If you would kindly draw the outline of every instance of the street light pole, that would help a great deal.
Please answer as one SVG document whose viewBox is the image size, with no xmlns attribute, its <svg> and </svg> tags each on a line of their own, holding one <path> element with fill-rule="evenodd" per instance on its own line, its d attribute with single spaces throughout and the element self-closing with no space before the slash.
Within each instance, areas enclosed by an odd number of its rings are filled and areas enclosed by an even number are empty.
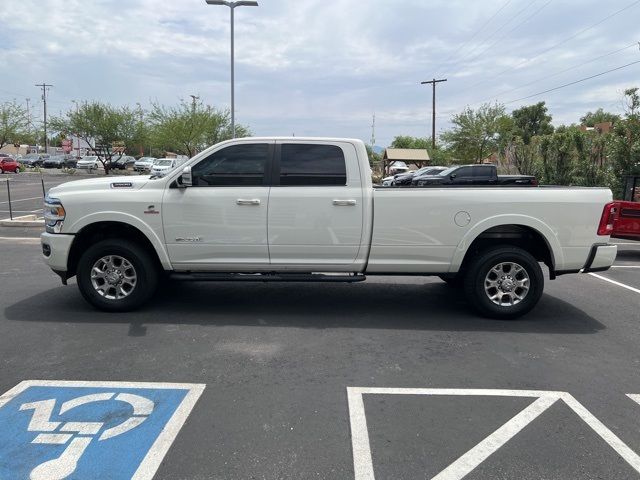
<svg viewBox="0 0 640 480">
<path fill-rule="evenodd" d="M 236 134 L 235 123 L 235 80 L 234 41 L 235 17 L 234 12 L 236 7 L 245 6 L 258 6 L 258 2 L 251 0 L 239 0 L 235 1 L 217 0 L 206 0 L 207 5 L 222 5 L 230 7 L 231 41 L 230 43 L 231 47 L 231 118 L 232 138 L 235 138 Z"/>
</svg>

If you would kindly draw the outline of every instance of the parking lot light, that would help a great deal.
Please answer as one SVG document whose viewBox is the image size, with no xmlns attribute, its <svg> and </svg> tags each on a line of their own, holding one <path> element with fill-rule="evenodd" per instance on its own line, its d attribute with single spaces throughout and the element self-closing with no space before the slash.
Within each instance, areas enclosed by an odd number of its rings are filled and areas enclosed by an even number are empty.
<svg viewBox="0 0 640 480">
<path fill-rule="evenodd" d="M 258 2 L 251 0 L 225 1 L 227 0 L 205 0 L 208 5 L 220 5 L 230 7 L 231 38 L 231 116 L 232 138 L 235 138 L 236 133 L 235 128 L 235 94 L 234 83 L 235 79 L 234 64 L 234 11 L 236 7 L 245 6 L 258 6 Z"/>
</svg>

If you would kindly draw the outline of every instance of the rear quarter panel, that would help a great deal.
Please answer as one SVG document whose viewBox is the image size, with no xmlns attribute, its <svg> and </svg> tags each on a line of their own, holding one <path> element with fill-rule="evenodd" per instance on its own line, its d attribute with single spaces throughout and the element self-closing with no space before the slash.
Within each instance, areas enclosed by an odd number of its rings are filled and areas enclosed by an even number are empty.
<svg viewBox="0 0 640 480">
<path fill-rule="evenodd" d="M 374 189 L 374 220 L 370 254 L 367 273 L 440 273 L 457 272 L 471 243 L 481 234 L 492 227 L 513 224 L 531 227 L 543 235 L 552 252 L 555 270 L 569 270 L 582 268 L 594 243 L 607 243 L 608 237 L 597 237 L 597 229 L 604 205 L 611 200 L 611 192 L 606 189 L 536 187 L 460 188 L 427 188 Z"/>
</svg>

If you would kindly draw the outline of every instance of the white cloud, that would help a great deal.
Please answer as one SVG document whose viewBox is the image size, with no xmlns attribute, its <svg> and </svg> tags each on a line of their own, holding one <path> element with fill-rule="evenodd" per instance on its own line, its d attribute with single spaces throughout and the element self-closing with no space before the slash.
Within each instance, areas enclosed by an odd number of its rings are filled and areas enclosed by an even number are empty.
<svg viewBox="0 0 640 480">
<path fill-rule="evenodd" d="M 250 125 L 256 134 L 288 134 L 294 131 L 370 138 L 371 113 L 378 112 L 378 139 L 383 145 L 399 134 L 424 135 L 430 128 L 430 90 L 418 82 L 441 74 L 450 80 L 438 87 L 438 130 L 447 125 L 446 114 L 488 100 L 508 101 L 531 94 L 635 60 L 639 52 L 631 49 L 559 75 L 552 74 L 636 41 L 639 5 L 565 42 L 567 38 L 625 6 L 625 2 L 600 3 L 595 0 L 552 2 L 529 20 L 519 24 L 537 9 L 533 6 L 514 19 L 526 4 L 514 0 L 489 22 L 491 15 L 506 3 L 502 0 L 436 0 L 405 0 L 400 8 L 396 2 L 381 1 L 325 0 L 262 0 L 258 8 L 242 7 L 236 11 L 237 119 Z M 0 60 L 3 66 L 0 100 L 20 96 L 39 97 L 33 84 L 44 80 L 55 85 L 50 97 L 55 110 L 69 108 L 71 99 L 99 99 L 113 103 L 146 104 L 151 98 L 171 103 L 194 92 L 216 106 L 228 106 L 229 13 L 227 8 L 206 6 L 203 1 L 113 0 L 86 3 L 78 0 L 4 0 L 0 15 Z M 573 122 L 583 113 L 602 106 L 616 111 L 621 90 L 637 81 L 638 67 L 631 68 L 524 102 L 547 100 L 556 121 Z"/>
</svg>

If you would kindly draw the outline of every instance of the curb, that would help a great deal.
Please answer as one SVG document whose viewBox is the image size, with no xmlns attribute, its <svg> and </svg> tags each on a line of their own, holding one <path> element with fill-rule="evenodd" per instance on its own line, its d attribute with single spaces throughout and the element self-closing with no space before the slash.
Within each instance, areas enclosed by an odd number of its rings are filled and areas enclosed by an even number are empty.
<svg viewBox="0 0 640 480">
<path fill-rule="evenodd" d="M 0 220 L 0 226 L 7 227 L 44 227 L 44 219 L 40 218 L 40 219 L 35 215 L 28 215 L 24 216 L 14 217 L 14 219 L 4 219 Z"/>
</svg>

